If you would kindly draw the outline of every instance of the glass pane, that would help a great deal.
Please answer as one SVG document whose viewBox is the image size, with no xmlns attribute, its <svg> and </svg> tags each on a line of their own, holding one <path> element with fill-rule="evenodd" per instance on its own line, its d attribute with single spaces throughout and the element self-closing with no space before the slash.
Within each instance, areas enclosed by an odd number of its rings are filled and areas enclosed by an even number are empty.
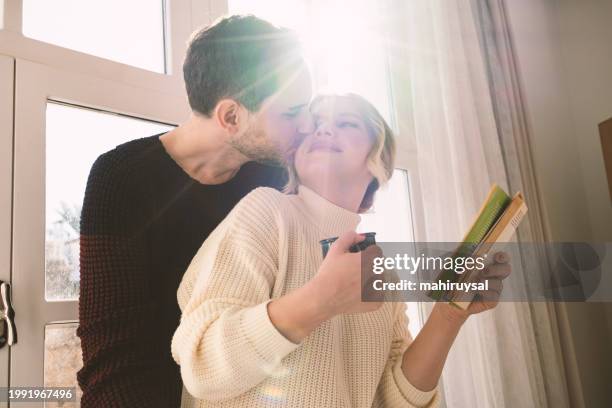
<svg viewBox="0 0 612 408">
<path fill-rule="evenodd" d="M 45 403 L 45 407 L 75 408 L 80 406 L 79 402 L 81 398 L 82 393 L 77 383 L 76 374 L 82 367 L 82 355 L 80 341 L 76 334 L 78 323 L 65 323 L 60 324 L 45 325 L 44 355 L 44 387 L 76 387 L 76 402 L 49 402 Z"/>
<path fill-rule="evenodd" d="M 413 242 L 413 230 L 409 188 L 408 175 L 407 171 L 399 169 L 395 169 L 392 177 L 387 186 L 382 187 L 376 194 L 374 204 L 370 210 L 361 216 L 362 220 L 357 229 L 362 232 L 372 231 L 376 232 L 376 240 L 379 242 Z"/>
<path fill-rule="evenodd" d="M 408 172 L 397 168 L 388 184 L 377 192 L 373 207 L 366 213 L 361 216 L 362 220 L 357 229 L 360 232 L 375 231 L 377 242 L 410 242 L 414 241 Z M 418 303 L 414 302 L 407 302 L 407 314 L 409 322 L 408 326 L 410 332 L 414 338 L 421 328 Z"/>
<path fill-rule="evenodd" d="M 87 0 L 23 0 L 23 34 L 28 37 L 130 65 L 161 73 L 165 72 L 163 0 Z"/>
<path fill-rule="evenodd" d="M 89 172 L 96 158 L 102 153 L 130 140 L 162 133 L 171 130 L 171 126 L 132 118 L 48 102 L 46 116 L 46 241 L 45 249 L 46 267 L 46 287 L 45 296 L 47 301 L 77 300 L 79 290 L 79 235 L 80 211 Z"/>
<path fill-rule="evenodd" d="M 315 74 L 315 85 L 317 89 L 335 92 L 355 92 L 367 98 L 377 107 L 386 119 L 390 122 L 391 100 L 389 88 L 385 47 L 384 29 L 377 2 L 369 0 L 352 0 L 348 8 L 346 1 L 338 0 L 315 2 L 308 0 L 288 0 L 280 2 L 275 0 L 228 0 L 229 14 L 253 14 L 277 24 L 296 30 L 304 45 L 305 51 Z"/>
</svg>

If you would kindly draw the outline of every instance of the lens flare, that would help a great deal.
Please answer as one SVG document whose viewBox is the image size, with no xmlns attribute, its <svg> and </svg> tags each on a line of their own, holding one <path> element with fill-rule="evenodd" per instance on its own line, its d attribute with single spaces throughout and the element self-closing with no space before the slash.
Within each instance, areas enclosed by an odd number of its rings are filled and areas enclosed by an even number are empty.
<svg viewBox="0 0 612 408">
<path fill-rule="evenodd" d="M 261 398 L 269 403 L 280 404 L 284 404 L 286 401 L 286 396 L 284 390 L 277 386 L 273 385 L 265 385 L 267 386 L 262 386 L 258 392 Z"/>
</svg>

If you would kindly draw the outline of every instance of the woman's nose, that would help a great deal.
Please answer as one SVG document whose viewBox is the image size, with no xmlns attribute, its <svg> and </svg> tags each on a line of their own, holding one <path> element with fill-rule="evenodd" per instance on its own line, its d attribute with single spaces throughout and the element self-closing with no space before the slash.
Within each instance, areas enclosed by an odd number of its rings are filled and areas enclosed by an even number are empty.
<svg viewBox="0 0 612 408">
<path fill-rule="evenodd" d="M 316 128 L 316 132 L 315 132 L 317 136 L 330 136 L 332 135 L 332 131 L 330 126 L 326 123 L 320 123 Z"/>
</svg>

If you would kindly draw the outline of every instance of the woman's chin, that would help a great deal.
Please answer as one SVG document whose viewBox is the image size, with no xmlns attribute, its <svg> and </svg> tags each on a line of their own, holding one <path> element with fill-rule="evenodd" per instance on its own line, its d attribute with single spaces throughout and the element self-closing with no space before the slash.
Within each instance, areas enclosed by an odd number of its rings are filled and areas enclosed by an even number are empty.
<svg viewBox="0 0 612 408">
<path fill-rule="evenodd" d="M 298 174 L 305 174 L 312 178 L 319 178 L 323 176 L 327 177 L 334 172 L 337 171 L 337 162 L 330 159 L 321 157 L 320 159 L 308 161 L 310 162 L 300 170 L 298 170 Z"/>
</svg>

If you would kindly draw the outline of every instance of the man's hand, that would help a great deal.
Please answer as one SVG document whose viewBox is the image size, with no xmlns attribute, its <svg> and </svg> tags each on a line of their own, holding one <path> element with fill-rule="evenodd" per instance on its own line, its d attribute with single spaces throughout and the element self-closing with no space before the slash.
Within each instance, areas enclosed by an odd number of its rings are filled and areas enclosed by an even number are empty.
<svg viewBox="0 0 612 408">
<path fill-rule="evenodd" d="M 488 286 L 489 290 L 474 292 L 479 296 L 471 302 L 467 310 L 463 310 L 446 302 L 438 302 L 435 307 L 440 309 L 446 315 L 448 319 L 459 321 L 467 319 L 470 315 L 480 313 L 492 309 L 497 306 L 503 287 L 503 280 L 509 276 L 511 272 L 511 266 L 509 262 L 509 255 L 505 252 L 497 252 L 494 256 L 494 263 L 488 266 L 483 270 L 480 279 L 480 283 L 488 279 Z"/>
</svg>

